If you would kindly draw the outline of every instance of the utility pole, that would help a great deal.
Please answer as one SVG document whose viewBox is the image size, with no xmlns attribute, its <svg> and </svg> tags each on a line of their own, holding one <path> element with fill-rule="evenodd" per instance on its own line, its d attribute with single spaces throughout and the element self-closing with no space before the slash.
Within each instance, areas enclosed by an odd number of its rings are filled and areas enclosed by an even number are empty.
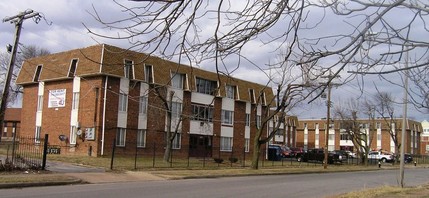
<svg viewBox="0 0 429 198">
<path fill-rule="evenodd" d="M 405 78 L 404 87 L 403 105 L 403 109 L 402 128 L 401 137 L 400 156 L 400 176 L 399 174 L 401 188 L 405 187 L 404 186 L 404 168 L 405 162 L 404 158 L 405 152 L 405 145 L 406 127 L 407 121 L 406 123 L 407 117 L 407 113 L 408 93 L 408 63 L 409 55 L 408 46 L 406 46 L 406 51 L 405 68 L 405 72 L 404 70 L 405 75 L 404 80 Z"/>
<path fill-rule="evenodd" d="M 324 159 L 324 169 L 327 169 L 328 159 L 328 150 L 329 140 L 330 122 L 330 117 L 331 99 L 331 90 L 333 85 L 339 85 L 341 84 L 333 83 L 331 82 L 333 78 L 338 77 L 340 76 L 338 76 L 332 75 L 331 70 L 329 71 L 329 75 L 325 76 L 322 76 L 322 78 L 328 78 L 328 79 L 327 83 L 323 84 L 327 86 L 327 92 L 328 90 L 327 97 L 327 112 L 326 125 L 325 140 Z"/>
<path fill-rule="evenodd" d="M 7 101 L 9 96 L 9 88 L 12 76 L 15 63 L 16 56 L 17 50 L 19 44 L 19 40 L 22 26 L 24 20 L 27 19 L 34 17 L 40 17 L 39 13 L 32 10 L 27 10 L 23 12 L 22 12 L 17 15 L 10 17 L 4 18 L 2 22 L 6 22 L 10 21 L 10 23 L 15 23 L 15 34 L 14 43 L 12 47 L 11 55 L 7 71 L 7 75 L 4 84 L 2 96 L 0 103 L 1 103 L 0 108 L 0 129 L 3 129 L 4 119 L 6 109 L 7 105 Z M 1 137 L 0 140 L 1 142 Z"/>
</svg>

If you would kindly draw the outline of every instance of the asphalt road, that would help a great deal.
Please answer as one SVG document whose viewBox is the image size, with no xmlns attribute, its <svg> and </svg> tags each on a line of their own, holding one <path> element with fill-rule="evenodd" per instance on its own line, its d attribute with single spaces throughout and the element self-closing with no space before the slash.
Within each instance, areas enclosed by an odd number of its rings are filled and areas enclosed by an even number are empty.
<svg viewBox="0 0 429 198">
<path fill-rule="evenodd" d="M 258 197 L 324 197 L 341 193 L 384 185 L 397 185 L 397 179 L 399 174 L 399 170 L 381 170 L 377 171 L 338 173 L 312 174 L 304 174 L 269 176 L 228 177 L 224 178 L 202 179 L 175 180 L 146 182 L 133 182 L 64 186 L 42 187 L 36 187 L 20 189 L 12 189 L 0 190 L 0 197 L 4 198 L 15 197 L 50 198 L 64 197 L 65 198 L 71 198 L 94 197 L 111 198 L 154 197 L 173 197 L 178 198 L 201 197 L 244 197 L 249 198 Z M 405 170 L 405 185 L 411 186 L 429 183 L 429 170 L 422 168 L 411 168 Z"/>
</svg>

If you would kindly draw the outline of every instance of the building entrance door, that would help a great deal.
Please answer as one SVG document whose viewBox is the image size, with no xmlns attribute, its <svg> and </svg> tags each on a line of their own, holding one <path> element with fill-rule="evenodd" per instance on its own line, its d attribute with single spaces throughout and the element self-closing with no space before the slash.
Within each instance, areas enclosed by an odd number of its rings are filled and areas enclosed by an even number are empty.
<svg viewBox="0 0 429 198">
<path fill-rule="evenodd" d="M 192 157 L 211 157 L 212 155 L 212 140 L 211 136 L 207 136 L 194 134 L 191 134 L 189 138 L 190 138 L 189 145 L 189 156 Z"/>
</svg>

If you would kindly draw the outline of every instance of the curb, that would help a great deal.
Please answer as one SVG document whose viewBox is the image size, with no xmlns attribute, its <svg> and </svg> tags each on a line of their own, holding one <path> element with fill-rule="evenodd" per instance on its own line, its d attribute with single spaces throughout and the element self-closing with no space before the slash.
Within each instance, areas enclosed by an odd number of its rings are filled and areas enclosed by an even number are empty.
<svg viewBox="0 0 429 198">
<path fill-rule="evenodd" d="M 43 182 L 38 182 L 20 183 L 10 183 L 0 184 L 0 189 L 17 188 L 31 187 L 48 186 L 70 185 L 80 184 L 84 184 L 88 183 L 80 179 L 74 179 L 76 180 L 65 181 L 61 181 Z"/>
</svg>

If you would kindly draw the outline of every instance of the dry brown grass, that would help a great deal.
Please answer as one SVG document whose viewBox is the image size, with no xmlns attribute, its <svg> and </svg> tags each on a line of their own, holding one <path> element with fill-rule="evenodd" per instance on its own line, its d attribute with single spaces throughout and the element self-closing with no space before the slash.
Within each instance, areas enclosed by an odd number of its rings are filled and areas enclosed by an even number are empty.
<svg viewBox="0 0 429 198">
<path fill-rule="evenodd" d="M 403 188 L 396 186 L 384 186 L 376 188 L 366 189 L 364 190 L 351 192 L 335 196 L 331 196 L 330 198 L 363 198 L 361 197 L 370 198 L 383 198 L 387 197 L 389 198 L 420 197 L 428 197 L 429 195 L 429 185 L 422 185 L 424 186 L 411 187 L 407 187 Z"/>
</svg>

